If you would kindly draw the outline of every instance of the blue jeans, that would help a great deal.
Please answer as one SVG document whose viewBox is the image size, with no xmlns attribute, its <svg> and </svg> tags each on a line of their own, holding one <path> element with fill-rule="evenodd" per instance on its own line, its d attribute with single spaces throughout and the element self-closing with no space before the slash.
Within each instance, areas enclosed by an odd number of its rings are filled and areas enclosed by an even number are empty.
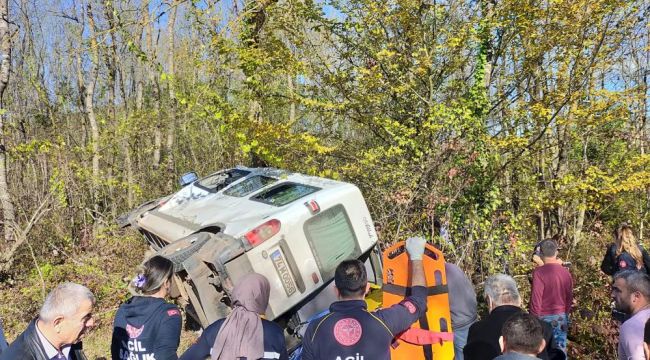
<svg viewBox="0 0 650 360">
<path fill-rule="evenodd" d="M 8 346 L 8 344 L 4 334 L 3 325 L 1 320 L 0 322 L 0 352 L 4 351 Z"/>
<path fill-rule="evenodd" d="M 471 323 L 463 327 L 457 328 L 453 328 L 454 336 L 454 346 L 455 360 L 464 360 L 463 350 L 467 342 L 468 332 L 472 324 Z"/>
<path fill-rule="evenodd" d="M 557 346 L 565 352 L 566 355 L 567 351 L 567 337 L 569 321 L 567 314 L 563 313 L 563 314 L 550 315 L 546 315 L 540 316 L 541 320 L 551 325 L 553 336 Z"/>
</svg>

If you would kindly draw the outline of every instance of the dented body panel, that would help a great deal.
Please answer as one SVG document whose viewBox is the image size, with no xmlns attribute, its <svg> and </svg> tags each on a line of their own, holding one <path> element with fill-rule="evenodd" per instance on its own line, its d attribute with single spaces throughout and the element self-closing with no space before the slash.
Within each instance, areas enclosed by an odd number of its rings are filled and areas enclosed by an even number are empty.
<svg viewBox="0 0 650 360">
<path fill-rule="evenodd" d="M 268 319 L 275 319 L 291 333 L 310 317 L 326 308 L 333 299 L 331 284 L 336 265 L 347 258 L 361 258 L 371 271 L 370 280 L 379 283 L 382 276 L 372 276 L 372 272 L 381 274 L 381 262 L 374 251 L 377 241 L 374 225 L 360 190 L 352 184 L 275 169 L 238 167 L 217 172 L 186 186 L 174 194 L 146 204 L 121 218 L 140 231 L 155 250 L 175 262 L 176 270 L 175 291 L 186 303 L 190 312 L 204 327 L 228 313 L 229 296 L 233 286 L 244 275 L 253 271 L 265 275 L 271 284 L 271 293 L 266 315 Z"/>
</svg>

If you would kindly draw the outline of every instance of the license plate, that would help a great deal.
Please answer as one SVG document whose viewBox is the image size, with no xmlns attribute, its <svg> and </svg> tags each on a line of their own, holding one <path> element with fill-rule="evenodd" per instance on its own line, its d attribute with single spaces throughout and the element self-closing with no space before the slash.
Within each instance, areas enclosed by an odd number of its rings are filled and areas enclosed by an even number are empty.
<svg viewBox="0 0 650 360">
<path fill-rule="evenodd" d="M 285 291 L 288 297 L 289 296 L 296 292 L 296 287 L 291 275 L 289 269 L 283 256 L 279 248 L 269 255 L 282 282 Z"/>
</svg>

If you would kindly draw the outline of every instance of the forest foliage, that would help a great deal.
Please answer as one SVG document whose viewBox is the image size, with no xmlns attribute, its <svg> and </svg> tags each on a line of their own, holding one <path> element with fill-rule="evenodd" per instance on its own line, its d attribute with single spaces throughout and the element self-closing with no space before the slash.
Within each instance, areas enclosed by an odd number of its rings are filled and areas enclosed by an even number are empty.
<svg viewBox="0 0 650 360">
<path fill-rule="evenodd" d="M 389 242 L 422 232 L 442 246 L 448 258 L 460 264 L 478 285 L 495 271 L 524 276 L 530 269 L 530 251 L 537 241 L 560 233 L 563 259 L 572 261 L 578 305 L 574 315 L 571 351 L 574 358 L 614 357 L 616 333 L 609 319 L 609 279 L 598 271 L 599 260 L 615 226 L 626 221 L 636 229 L 642 242 L 647 239 L 650 204 L 650 168 L 648 110 L 648 82 L 650 54 L 649 5 L 644 0 L 82 0 L 8 1 L 10 60 L 8 82 L 2 98 L 0 189 L 3 210 L 2 315 L 12 335 L 33 315 L 46 289 L 67 277 L 88 283 L 99 295 L 106 324 L 125 293 L 125 281 L 145 249 L 132 235 L 115 228 L 115 217 L 142 202 L 177 190 L 177 176 L 192 169 L 202 175 L 233 165 L 270 166 L 352 182 L 363 190 L 382 241 Z"/>
</svg>

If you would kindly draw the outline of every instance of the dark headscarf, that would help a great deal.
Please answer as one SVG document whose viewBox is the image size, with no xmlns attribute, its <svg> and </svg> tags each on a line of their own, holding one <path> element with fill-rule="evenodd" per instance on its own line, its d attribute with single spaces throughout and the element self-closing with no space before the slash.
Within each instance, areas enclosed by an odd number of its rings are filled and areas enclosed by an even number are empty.
<svg viewBox="0 0 650 360">
<path fill-rule="evenodd" d="M 211 360 L 230 360 L 242 357 L 249 359 L 258 359 L 263 357 L 264 353 L 263 326 L 259 315 L 264 314 L 269 301 L 270 286 L 269 282 L 263 275 L 252 273 L 243 277 L 234 288 L 232 294 L 233 310 L 222 324 L 214 343 L 211 356 Z"/>
</svg>

